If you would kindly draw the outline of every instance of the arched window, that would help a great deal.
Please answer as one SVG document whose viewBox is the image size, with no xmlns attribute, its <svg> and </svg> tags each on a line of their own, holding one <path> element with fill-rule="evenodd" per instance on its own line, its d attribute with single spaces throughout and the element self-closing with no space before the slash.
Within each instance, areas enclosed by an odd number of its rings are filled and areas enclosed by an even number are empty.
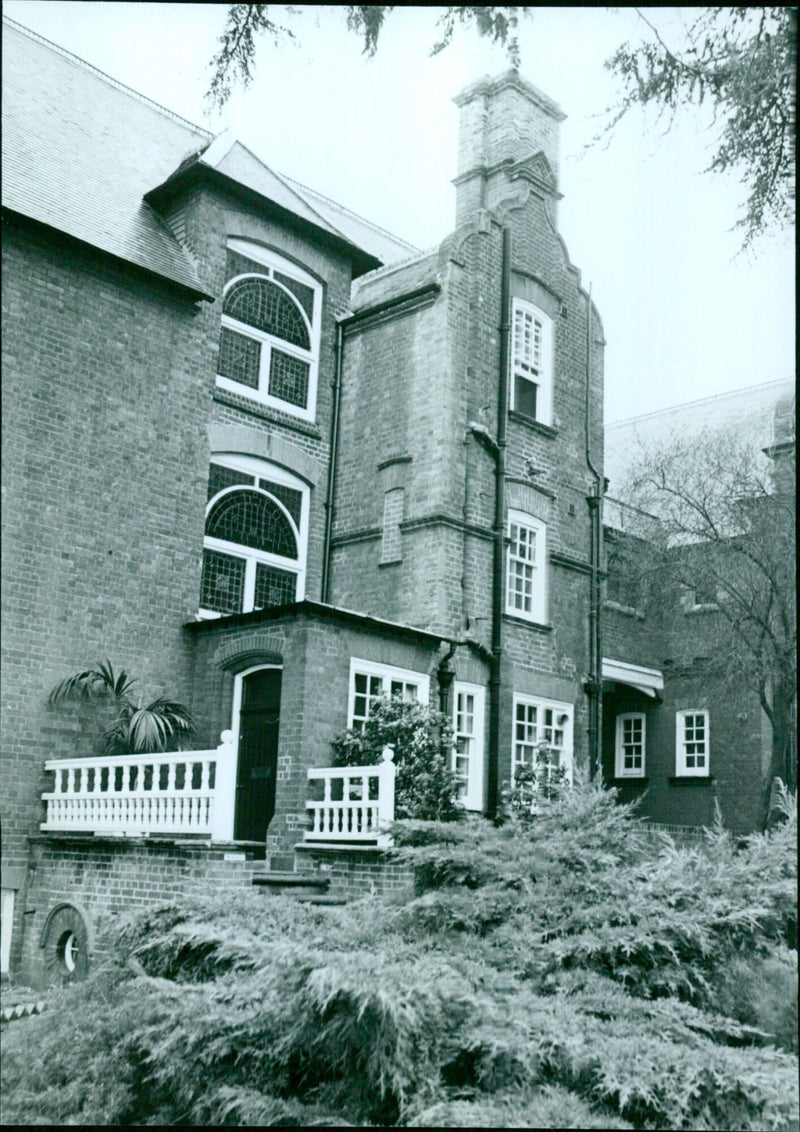
<svg viewBox="0 0 800 1132">
<path fill-rule="evenodd" d="M 305 419 L 314 419 L 321 306 L 321 286 L 310 275 L 295 265 L 257 245 L 242 240 L 230 240 L 228 246 L 228 281 L 224 289 L 217 375 L 217 385 Z"/>
<path fill-rule="evenodd" d="M 304 591 L 308 514 L 308 490 L 298 478 L 278 467 L 252 457 L 221 454 L 212 458 L 206 516 L 200 610 L 203 615 L 222 615 L 275 606 L 302 600 Z"/>
</svg>

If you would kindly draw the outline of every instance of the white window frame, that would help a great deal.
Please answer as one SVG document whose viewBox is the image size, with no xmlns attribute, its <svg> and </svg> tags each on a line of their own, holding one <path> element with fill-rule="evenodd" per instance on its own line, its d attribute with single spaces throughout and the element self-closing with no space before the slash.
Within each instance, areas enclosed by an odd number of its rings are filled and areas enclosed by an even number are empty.
<svg viewBox="0 0 800 1132">
<path fill-rule="evenodd" d="M 574 750 L 573 744 L 574 704 L 563 701 L 556 701 L 519 693 L 513 696 L 512 747 L 512 782 L 518 765 L 528 765 L 525 757 L 520 757 L 520 747 L 534 748 L 539 744 L 548 740 L 547 732 L 553 728 L 562 732 L 562 742 L 560 746 L 552 742 L 548 744 L 560 752 L 559 763 L 566 771 L 566 780 L 571 786 L 573 779 Z M 536 709 L 535 734 L 521 740 L 518 733 L 518 706 Z M 532 721 L 526 720 L 523 726 L 530 727 Z M 548 723 L 547 711 L 554 713 Z"/>
<path fill-rule="evenodd" d="M 452 769 L 459 779 L 459 802 L 466 810 L 483 812 L 483 783 L 485 752 L 484 747 L 485 707 L 485 688 L 481 685 L 456 681 L 453 685 L 453 727 L 455 743 L 452 759 Z M 470 697 L 472 701 L 472 711 L 467 710 Z"/>
<path fill-rule="evenodd" d="M 616 723 L 615 764 L 615 778 L 640 778 L 645 776 L 646 758 L 646 714 L 641 712 L 629 712 L 617 716 Z M 626 746 L 632 746 L 636 741 L 626 744 L 625 739 L 625 722 L 639 723 L 641 728 L 641 737 L 639 741 L 641 748 L 640 758 L 642 763 L 638 768 L 634 766 L 626 767 L 626 757 L 634 761 L 637 757 L 635 752 L 626 750 Z"/>
<path fill-rule="evenodd" d="M 11 888 L 3 888 L 0 892 L 0 974 L 9 974 L 15 898 L 15 890 Z"/>
<path fill-rule="evenodd" d="M 281 501 L 254 485 L 238 484 L 225 489 L 208 501 L 205 512 L 206 520 L 213 505 L 224 495 L 241 490 L 252 490 L 266 496 L 279 507 L 290 524 L 297 542 L 298 558 L 293 559 L 243 546 L 239 544 L 204 535 L 203 549 L 215 550 L 245 560 L 245 571 L 243 607 L 239 612 L 251 612 L 254 608 L 256 566 L 260 563 L 292 572 L 297 576 L 296 601 L 304 600 L 305 593 L 310 497 L 308 485 L 281 467 L 259 458 L 231 453 L 212 453 L 210 462 L 250 475 L 263 478 L 302 492 L 301 517 L 299 527 Z M 200 607 L 198 615 L 203 618 L 218 618 L 229 614 Z"/>
<path fill-rule="evenodd" d="M 315 421 L 322 304 L 322 286 L 315 278 L 294 263 L 258 245 L 242 240 L 232 239 L 226 244 L 230 250 L 245 256 L 263 267 L 263 272 L 247 272 L 227 280 L 223 292 L 223 298 L 234 284 L 243 278 L 258 277 L 266 279 L 283 290 L 295 305 L 309 331 L 310 349 L 306 350 L 277 337 L 261 331 L 226 314 L 221 314 L 221 327 L 258 341 L 261 345 L 259 388 L 255 389 L 219 374 L 215 378 L 218 387 L 259 402 L 301 419 Z M 270 357 L 273 345 L 282 352 L 309 363 L 308 393 L 306 405 L 301 407 L 269 394 Z M 293 293 L 274 277 L 275 271 L 292 278 L 314 290 L 313 315 L 311 320 Z"/>
<path fill-rule="evenodd" d="M 547 609 L 546 536 L 547 528 L 544 521 L 521 511 L 509 510 L 507 525 L 508 543 L 506 557 L 506 597 L 505 610 L 507 614 L 541 624 L 546 624 Z M 533 555 L 515 552 L 515 541 L 511 533 L 514 526 L 534 535 L 533 542 L 527 543 L 533 550 Z M 512 583 L 522 577 L 523 581 L 530 572 L 531 594 L 530 611 L 515 605 L 515 600 L 525 600 L 525 594 L 520 595 Z"/>
<path fill-rule="evenodd" d="M 706 709 L 692 708 L 676 711 L 676 776 L 685 777 L 710 777 L 710 712 Z M 687 740 L 687 721 L 689 717 L 695 718 L 702 716 L 704 720 L 703 735 L 703 751 L 688 752 L 687 747 L 690 742 L 697 744 L 697 739 Z M 692 758 L 696 761 L 693 766 L 687 763 L 688 758 Z M 698 756 L 702 756 L 702 765 L 698 765 L 697 760 Z"/>
<path fill-rule="evenodd" d="M 347 728 L 353 728 L 364 724 L 369 717 L 372 703 L 386 695 L 386 687 L 393 681 L 416 687 L 416 697 L 409 700 L 425 705 L 429 703 L 430 679 L 429 675 L 416 671 L 357 658 L 351 656 L 348 690 Z M 355 684 L 355 675 L 366 675 L 368 682 L 366 715 L 356 717 L 355 712 L 356 689 Z M 372 676 L 382 682 L 381 692 L 370 693 L 369 681 Z"/>
<path fill-rule="evenodd" d="M 549 426 L 553 424 L 553 320 L 543 311 L 532 303 L 514 297 L 512 304 L 510 405 L 513 411 L 524 412 L 516 403 L 516 391 L 517 377 L 537 385 L 536 410 L 535 420 Z M 519 332 L 520 325 L 523 319 L 531 319 L 534 326 L 538 324 L 540 336 L 538 348 L 526 349 Z"/>
</svg>

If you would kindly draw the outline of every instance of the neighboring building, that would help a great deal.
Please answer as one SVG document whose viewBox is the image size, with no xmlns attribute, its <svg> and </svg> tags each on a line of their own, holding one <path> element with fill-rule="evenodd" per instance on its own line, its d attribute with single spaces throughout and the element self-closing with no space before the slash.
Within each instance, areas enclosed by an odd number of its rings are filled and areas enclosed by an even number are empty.
<svg viewBox="0 0 800 1132">
<path fill-rule="evenodd" d="M 604 517 L 608 576 L 603 621 L 604 653 L 651 671 L 638 688 L 623 678 L 627 665 L 604 663 L 603 732 L 604 778 L 618 787 L 624 800 L 641 797 L 641 813 L 662 824 L 685 827 L 710 824 L 718 803 L 724 823 L 739 834 L 763 827 L 771 782 L 776 773 L 792 787 L 796 784 L 796 706 L 787 711 L 788 734 L 774 733 L 751 680 L 742 679 L 725 657 L 726 625 L 718 604 L 726 600 L 714 581 L 735 567 L 735 556 L 719 557 L 726 549 L 698 543 L 675 547 L 670 553 L 680 556 L 680 568 L 659 577 L 655 601 L 642 596 L 642 563 L 648 561 L 646 541 L 660 539 L 659 516 L 634 515 L 613 497 L 624 493 L 632 470 L 643 455 L 662 451 L 674 441 L 695 443 L 699 451 L 719 434 L 750 448 L 783 515 L 788 556 L 794 501 L 795 395 L 792 381 L 769 382 L 606 426 L 606 472 L 609 482 Z M 698 584 L 690 587 L 676 580 L 682 575 L 691 580 L 696 565 Z M 793 562 L 786 562 L 787 583 L 793 585 Z M 779 696 L 777 673 L 771 680 L 773 699 Z M 794 697 L 794 681 L 790 675 L 788 695 Z M 776 532 L 767 525 L 767 538 Z"/>
<path fill-rule="evenodd" d="M 4 961 L 36 981 L 85 968 L 98 916 L 172 896 L 190 884 L 249 885 L 259 854 L 273 869 L 290 868 L 308 830 L 309 769 L 330 767 L 332 735 L 364 720 L 383 692 L 435 703 L 451 715 L 458 735 L 454 760 L 465 808 L 491 813 L 516 766 L 540 754 L 571 772 L 598 744 L 602 429 L 602 325 L 556 230 L 559 108 L 513 71 L 462 91 L 455 231 L 437 248 L 424 254 L 273 170 L 229 135 L 214 138 L 8 20 L 4 28 L 4 378 L 3 889 Z M 140 678 L 143 696 L 167 695 L 190 704 L 199 722 L 196 757 L 98 760 L 83 706 L 52 708 L 47 695 L 61 678 L 106 657 Z M 391 886 L 374 827 L 337 831 L 343 847 L 312 858 L 351 885 Z"/>
</svg>

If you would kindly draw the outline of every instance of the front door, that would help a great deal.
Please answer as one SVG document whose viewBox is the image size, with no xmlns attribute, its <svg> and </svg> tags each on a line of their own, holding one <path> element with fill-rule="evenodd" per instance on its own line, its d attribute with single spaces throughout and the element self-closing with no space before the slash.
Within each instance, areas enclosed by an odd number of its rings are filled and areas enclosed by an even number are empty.
<svg viewBox="0 0 800 1132">
<path fill-rule="evenodd" d="M 264 842 L 268 826 L 274 813 L 276 786 L 281 684 L 281 670 L 276 668 L 256 670 L 243 678 L 239 726 L 234 839 Z"/>
</svg>

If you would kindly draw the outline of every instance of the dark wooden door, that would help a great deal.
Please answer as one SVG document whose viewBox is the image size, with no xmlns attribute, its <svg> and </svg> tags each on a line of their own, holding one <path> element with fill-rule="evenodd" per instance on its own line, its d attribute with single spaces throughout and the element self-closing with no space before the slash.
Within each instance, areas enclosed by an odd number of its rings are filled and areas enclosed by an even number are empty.
<svg viewBox="0 0 800 1132">
<path fill-rule="evenodd" d="M 243 679 L 238 750 L 234 839 L 264 842 L 268 826 L 274 814 L 275 804 L 281 685 L 281 669 L 263 669 L 252 673 Z"/>
</svg>

